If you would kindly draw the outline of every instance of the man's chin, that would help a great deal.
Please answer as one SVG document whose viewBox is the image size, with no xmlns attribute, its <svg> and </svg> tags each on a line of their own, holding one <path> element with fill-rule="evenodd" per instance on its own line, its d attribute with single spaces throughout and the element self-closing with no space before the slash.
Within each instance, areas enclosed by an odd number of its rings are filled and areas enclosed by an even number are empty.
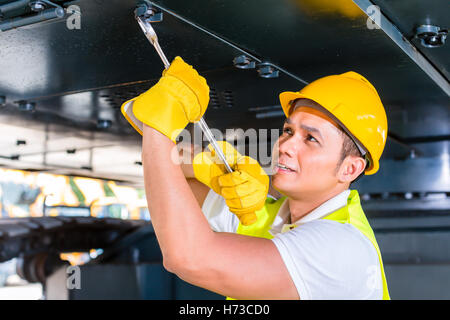
<svg viewBox="0 0 450 320">
<path fill-rule="evenodd" d="M 292 181 L 285 181 L 285 176 L 276 174 L 272 176 L 272 187 L 284 196 L 288 196 L 288 198 L 290 194 L 294 194 L 299 191 L 292 185 Z M 296 182 L 298 183 L 298 179 Z"/>
</svg>

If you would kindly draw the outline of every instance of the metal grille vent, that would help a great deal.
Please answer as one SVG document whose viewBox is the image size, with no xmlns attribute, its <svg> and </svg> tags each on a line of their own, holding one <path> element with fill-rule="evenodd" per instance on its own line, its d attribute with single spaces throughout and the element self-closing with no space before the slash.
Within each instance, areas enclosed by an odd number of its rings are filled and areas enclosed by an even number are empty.
<svg viewBox="0 0 450 320">
<path fill-rule="evenodd" d="M 210 88 L 210 106 L 215 109 L 219 109 L 220 107 L 220 105 L 219 98 L 215 89 L 214 88 Z"/>
<path fill-rule="evenodd" d="M 141 89 L 136 89 L 124 91 L 117 91 L 119 92 L 101 94 L 99 97 L 105 102 L 109 105 L 114 108 L 119 108 L 124 102 L 137 96 L 149 88 Z M 220 91 L 219 93 L 215 88 L 210 88 L 210 107 L 214 109 L 230 108 L 234 106 L 234 101 L 233 92 L 229 90 Z"/>
<path fill-rule="evenodd" d="M 232 91 L 228 90 L 226 90 L 222 92 L 222 96 L 224 100 L 226 107 L 230 107 L 229 108 L 233 107 L 234 103 Z"/>
<path fill-rule="evenodd" d="M 124 102 L 137 96 L 144 92 L 147 89 L 134 89 L 136 90 L 120 91 L 109 94 L 104 94 L 100 95 L 100 98 L 113 108 L 120 108 L 120 107 Z"/>
<path fill-rule="evenodd" d="M 232 91 L 228 90 L 220 91 L 222 92 L 217 92 L 217 90 L 213 88 L 210 88 L 210 106 L 215 109 L 220 109 L 226 107 L 226 108 L 230 108 L 234 106 L 234 100 Z"/>
</svg>

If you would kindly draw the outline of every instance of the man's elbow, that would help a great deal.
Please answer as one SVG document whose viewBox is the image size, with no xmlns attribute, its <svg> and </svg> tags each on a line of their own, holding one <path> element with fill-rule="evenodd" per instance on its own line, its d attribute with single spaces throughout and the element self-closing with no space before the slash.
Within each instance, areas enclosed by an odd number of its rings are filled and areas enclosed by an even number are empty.
<svg viewBox="0 0 450 320">
<path fill-rule="evenodd" d="M 166 270 L 177 275 L 179 277 L 183 279 L 194 278 L 198 275 L 202 273 L 199 261 L 195 261 L 191 256 L 184 254 L 167 254 L 163 256 L 163 265 Z"/>
<path fill-rule="evenodd" d="M 179 263 L 179 258 L 174 257 L 174 255 L 170 255 L 166 254 L 164 255 L 163 256 L 163 265 L 166 270 L 172 273 L 176 273 Z"/>
</svg>

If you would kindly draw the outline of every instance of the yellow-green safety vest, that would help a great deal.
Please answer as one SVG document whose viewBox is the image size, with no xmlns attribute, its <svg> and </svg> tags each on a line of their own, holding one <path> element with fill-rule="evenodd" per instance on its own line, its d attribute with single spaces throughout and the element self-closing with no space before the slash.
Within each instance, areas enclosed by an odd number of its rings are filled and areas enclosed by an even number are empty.
<svg viewBox="0 0 450 320">
<path fill-rule="evenodd" d="M 367 237 L 376 249 L 380 263 L 383 289 L 383 300 L 390 300 L 381 254 L 374 234 L 364 213 L 360 203 L 360 199 L 357 190 L 351 190 L 350 194 L 347 200 L 347 205 L 322 218 L 325 219 L 350 224 L 359 230 L 363 235 Z M 237 230 L 238 234 L 263 238 L 272 239 L 274 236 L 269 231 L 278 212 L 282 204 L 286 200 L 286 196 L 276 200 L 268 197 L 263 208 L 260 210 L 256 211 L 257 218 L 257 222 L 249 226 L 244 226 L 240 223 Z"/>
</svg>

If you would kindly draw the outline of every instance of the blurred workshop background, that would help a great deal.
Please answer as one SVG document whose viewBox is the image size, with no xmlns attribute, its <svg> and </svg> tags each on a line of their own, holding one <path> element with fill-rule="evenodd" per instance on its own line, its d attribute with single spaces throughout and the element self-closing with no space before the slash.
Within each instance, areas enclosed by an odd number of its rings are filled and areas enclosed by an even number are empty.
<svg viewBox="0 0 450 320">
<path fill-rule="evenodd" d="M 229 128 L 242 129 L 241 133 L 225 137 L 231 141 L 246 141 L 246 129 L 281 129 L 284 117 L 278 98 L 280 91 L 297 91 L 319 77 L 353 70 L 362 74 L 377 88 L 386 109 L 389 127 L 386 148 L 381 159 L 381 169 L 373 176 L 364 177 L 353 186 L 360 193 L 363 207 L 373 228 L 382 253 L 392 299 L 450 299 L 450 47 L 447 40 L 450 5 L 448 0 L 246 0 L 153 0 L 88 0 L 66 1 L 0 0 L 0 299 L 222 299 L 218 295 L 187 284 L 163 268 L 159 247 L 152 228 L 142 182 L 141 138 L 121 115 L 120 107 L 123 102 L 145 91 L 157 81 L 163 69 L 161 60 L 136 23 L 135 14 L 149 18 L 170 61 L 179 54 L 207 79 L 210 86 L 210 105 L 204 117 L 210 126 L 224 133 Z M 270 150 L 277 137 L 256 140 L 256 147 Z"/>
</svg>

